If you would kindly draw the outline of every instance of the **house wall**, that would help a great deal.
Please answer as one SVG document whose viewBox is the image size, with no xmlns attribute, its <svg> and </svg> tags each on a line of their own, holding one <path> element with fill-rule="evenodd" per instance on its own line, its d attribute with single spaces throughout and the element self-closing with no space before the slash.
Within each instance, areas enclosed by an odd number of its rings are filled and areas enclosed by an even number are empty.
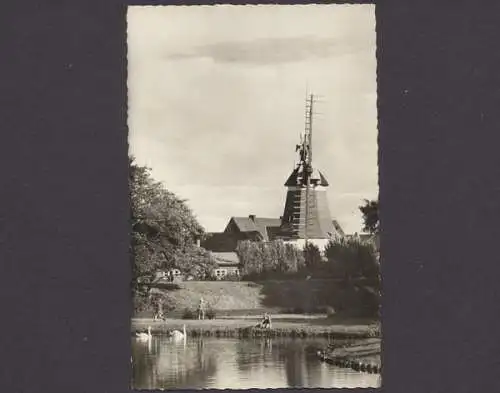
<svg viewBox="0 0 500 393">
<path fill-rule="evenodd" d="M 214 270 L 214 274 L 216 278 L 221 279 L 229 275 L 239 275 L 240 271 L 238 266 L 219 266 L 215 269 Z"/>
</svg>

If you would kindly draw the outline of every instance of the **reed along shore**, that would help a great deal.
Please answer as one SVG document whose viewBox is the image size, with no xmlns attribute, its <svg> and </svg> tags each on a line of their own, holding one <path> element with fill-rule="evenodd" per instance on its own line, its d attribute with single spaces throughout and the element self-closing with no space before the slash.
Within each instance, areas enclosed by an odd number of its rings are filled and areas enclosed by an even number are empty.
<svg viewBox="0 0 500 393">
<path fill-rule="evenodd" d="M 256 327 L 256 322 L 242 319 L 196 320 L 168 319 L 165 321 L 157 321 L 145 319 L 132 319 L 131 326 L 132 335 L 137 332 L 146 331 L 149 325 L 153 335 L 160 335 L 167 334 L 173 330 L 182 330 L 184 324 L 186 327 L 186 335 L 193 337 L 198 337 L 202 336 L 215 337 L 247 338 L 254 337 L 295 337 L 300 338 L 314 337 L 352 339 L 357 339 L 374 337 L 378 337 L 380 333 L 378 325 L 362 325 L 358 324 L 334 325 L 329 325 L 288 322 L 277 321 L 272 323 L 272 328 L 268 329 L 261 329 Z"/>
</svg>

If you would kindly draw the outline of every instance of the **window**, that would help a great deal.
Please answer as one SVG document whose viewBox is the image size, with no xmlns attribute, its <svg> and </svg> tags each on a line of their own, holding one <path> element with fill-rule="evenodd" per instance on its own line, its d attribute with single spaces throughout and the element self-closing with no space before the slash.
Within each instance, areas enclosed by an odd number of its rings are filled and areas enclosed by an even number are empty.
<svg viewBox="0 0 500 393">
<path fill-rule="evenodd" d="M 227 275 L 227 270 L 225 269 L 216 269 L 215 271 L 216 277 L 223 277 Z"/>
</svg>

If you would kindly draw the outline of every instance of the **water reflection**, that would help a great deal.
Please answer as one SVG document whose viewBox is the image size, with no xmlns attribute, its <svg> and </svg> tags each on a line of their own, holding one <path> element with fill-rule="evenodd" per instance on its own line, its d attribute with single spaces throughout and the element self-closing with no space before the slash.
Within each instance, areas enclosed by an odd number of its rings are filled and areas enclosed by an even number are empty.
<svg viewBox="0 0 500 393">
<path fill-rule="evenodd" d="M 347 369 L 342 369 L 319 362 L 315 354 L 317 348 L 324 346 L 327 341 L 319 339 L 249 339 L 245 340 L 206 338 L 189 338 L 185 341 L 177 342 L 164 338 L 154 337 L 149 343 L 133 341 L 132 345 L 133 357 L 133 369 L 132 388 L 137 389 L 200 389 L 204 388 L 225 389 L 274 388 L 297 387 L 322 388 L 345 387 L 380 387 L 380 379 L 378 375 L 360 373 Z"/>
</svg>

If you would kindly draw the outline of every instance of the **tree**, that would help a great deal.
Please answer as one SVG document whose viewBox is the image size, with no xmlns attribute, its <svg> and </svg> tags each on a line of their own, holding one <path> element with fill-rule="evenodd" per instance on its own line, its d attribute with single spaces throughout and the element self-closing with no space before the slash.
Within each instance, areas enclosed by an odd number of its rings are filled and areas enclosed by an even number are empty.
<svg viewBox="0 0 500 393">
<path fill-rule="evenodd" d="M 181 251 L 178 251 L 174 257 L 174 264 L 181 272 L 198 280 L 203 280 L 212 279 L 214 272 L 214 270 L 217 266 L 215 259 L 213 259 L 208 251 L 200 247 L 192 246 Z"/>
<path fill-rule="evenodd" d="M 378 233 L 379 229 L 379 200 L 369 200 L 365 199 L 363 205 L 359 206 L 359 210 L 360 210 L 363 216 L 363 220 L 364 224 L 363 230 L 373 234 Z"/>
<path fill-rule="evenodd" d="M 204 252 L 192 251 L 197 239 L 203 236 L 204 231 L 185 202 L 172 193 L 166 190 L 162 183 L 155 181 L 151 175 L 150 168 L 138 165 L 133 157 L 129 157 L 130 170 L 129 175 L 129 195 L 131 203 L 131 259 L 133 276 L 132 287 L 135 297 L 146 297 L 144 288 L 141 282 L 151 278 L 158 269 L 167 269 L 175 266 L 180 268 L 196 261 L 209 263 L 207 258 L 198 258 Z M 186 270 L 194 270 L 192 266 Z M 185 258 L 180 257 L 185 254 Z"/>
<path fill-rule="evenodd" d="M 378 279 L 379 273 L 379 267 L 376 255 L 376 250 L 374 246 L 371 242 L 364 242 L 357 238 L 339 238 L 330 241 L 325 249 L 325 253 L 328 260 L 329 269 L 331 274 L 339 278 L 343 278 L 347 281 L 360 278 L 369 279 Z"/>
<path fill-rule="evenodd" d="M 304 267 L 304 259 L 303 252 L 293 245 L 289 244 L 285 244 L 282 240 L 278 240 L 267 242 L 262 241 L 258 242 L 246 240 L 239 242 L 236 251 L 241 262 L 241 268 L 242 276 L 262 279 L 263 278 L 276 277 L 295 273 Z"/>
<path fill-rule="evenodd" d="M 316 271 L 324 265 L 321 253 L 319 249 L 315 244 L 308 242 L 304 248 L 304 254 L 305 264 L 308 271 L 312 272 Z"/>
<path fill-rule="evenodd" d="M 259 245 L 255 242 L 248 240 L 238 242 L 236 252 L 240 261 L 241 267 L 241 272 L 242 276 L 257 275 L 262 273 L 263 269 L 263 262 L 260 254 Z"/>
<path fill-rule="evenodd" d="M 380 266 L 376 254 L 375 246 L 370 242 L 364 242 L 357 238 L 341 238 L 330 241 L 325 250 L 328 260 L 329 269 L 332 276 L 343 279 L 343 295 L 344 303 L 334 306 L 340 310 L 358 313 L 365 316 L 375 317 L 378 316 L 380 304 L 380 289 L 381 285 L 380 276 Z"/>
</svg>

